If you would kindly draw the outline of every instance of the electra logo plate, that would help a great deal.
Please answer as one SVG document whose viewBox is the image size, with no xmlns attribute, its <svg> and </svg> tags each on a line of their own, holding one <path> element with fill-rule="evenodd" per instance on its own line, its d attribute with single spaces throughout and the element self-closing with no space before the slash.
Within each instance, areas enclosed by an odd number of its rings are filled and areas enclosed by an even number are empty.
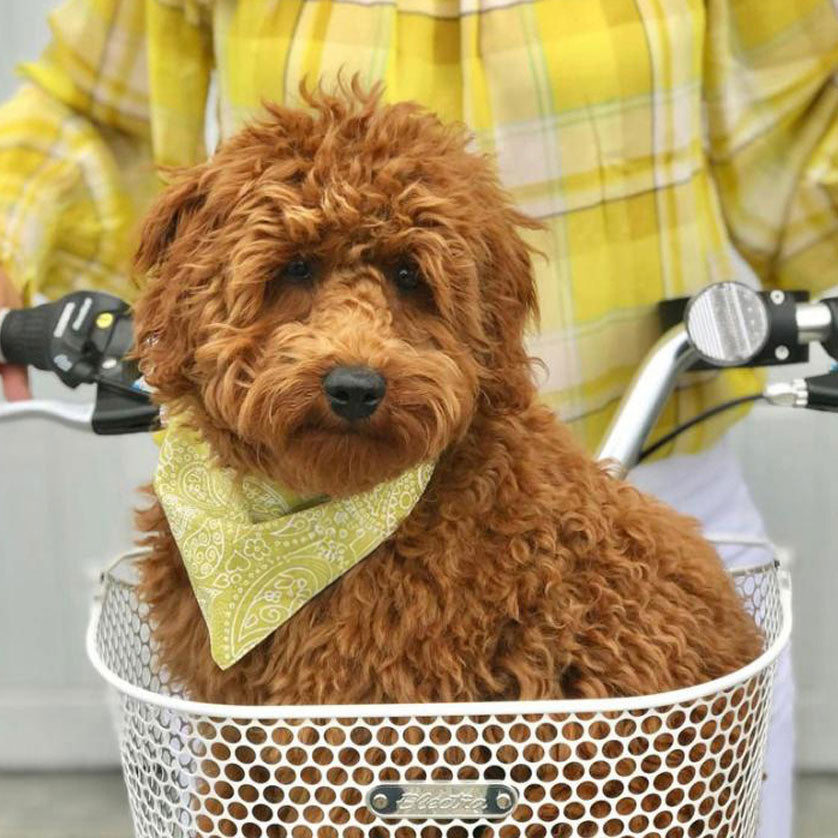
<svg viewBox="0 0 838 838">
<path fill-rule="evenodd" d="M 432 819 L 465 818 L 497 819 L 506 817 L 512 812 L 517 801 L 517 792 L 509 786 L 498 783 L 459 783 L 437 782 L 433 783 L 422 783 L 380 784 L 373 787 L 367 795 L 367 805 L 373 813 L 383 818 L 425 818 Z"/>
</svg>

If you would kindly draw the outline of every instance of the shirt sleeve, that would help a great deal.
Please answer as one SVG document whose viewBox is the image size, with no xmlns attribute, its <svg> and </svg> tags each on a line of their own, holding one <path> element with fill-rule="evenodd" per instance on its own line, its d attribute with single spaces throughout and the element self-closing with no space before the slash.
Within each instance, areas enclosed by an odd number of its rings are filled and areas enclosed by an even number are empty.
<svg viewBox="0 0 838 838">
<path fill-rule="evenodd" d="M 155 54 L 155 45 L 149 43 L 149 6 L 152 31 L 167 29 L 170 38 L 177 38 L 180 25 L 197 30 L 202 24 L 188 0 L 67 0 L 49 17 L 53 40 L 39 60 L 20 66 L 24 82 L 15 96 L 0 107 L 0 264 L 28 300 L 36 290 L 53 297 L 79 286 L 93 286 L 124 295 L 129 292 L 128 269 L 138 216 L 145 210 L 159 183 L 154 164 L 150 88 L 154 87 L 149 68 L 149 53 Z M 177 124 L 177 114 L 170 114 L 170 122 Z"/>
<path fill-rule="evenodd" d="M 817 292 L 838 284 L 838 18 L 832 0 L 708 0 L 703 93 L 707 118 L 708 158 L 733 243 L 765 283 L 790 289 L 801 288 Z"/>
</svg>

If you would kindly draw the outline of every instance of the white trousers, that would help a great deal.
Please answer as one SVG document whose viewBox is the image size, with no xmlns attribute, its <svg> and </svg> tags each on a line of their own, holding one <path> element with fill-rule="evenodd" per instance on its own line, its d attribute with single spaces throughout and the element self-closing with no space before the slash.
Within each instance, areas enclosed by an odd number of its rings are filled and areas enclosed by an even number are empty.
<svg viewBox="0 0 838 838">
<path fill-rule="evenodd" d="M 726 535 L 766 538 L 763 521 L 750 495 L 739 465 L 728 441 L 724 440 L 710 450 L 694 455 L 679 456 L 637 467 L 629 478 L 638 488 L 661 499 L 677 510 L 698 519 L 709 538 Z M 766 777 L 762 790 L 760 825 L 757 838 L 791 838 L 792 831 L 794 752 L 794 689 L 790 650 L 786 649 L 778 661 L 774 688 L 772 714 L 768 735 L 765 771 Z M 753 546 L 719 547 L 719 551 L 727 566 L 732 567 L 765 561 L 765 549 Z"/>
</svg>

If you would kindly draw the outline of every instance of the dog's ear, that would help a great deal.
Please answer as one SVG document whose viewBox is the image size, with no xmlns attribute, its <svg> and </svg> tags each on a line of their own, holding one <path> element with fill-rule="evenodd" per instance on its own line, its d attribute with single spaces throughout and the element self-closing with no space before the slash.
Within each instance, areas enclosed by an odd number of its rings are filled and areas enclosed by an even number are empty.
<svg viewBox="0 0 838 838">
<path fill-rule="evenodd" d="M 144 220 L 141 230 L 141 241 L 133 260 L 141 290 L 134 307 L 134 322 L 136 341 L 135 353 L 146 379 L 164 403 L 182 396 L 191 390 L 189 370 L 193 362 L 193 350 L 196 340 L 194 318 L 190 318 L 188 302 L 195 279 L 194 272 L 183 265 L 200 245 L 201 234 L 206 232 L 207 223 L 198 217 L 207 195 L 206 168 L 202 165 L 179 173 L 176 180 L 156 199 Z M 175 258 L 175 248 L 180 255 Z"/>
<path fill-rule="evenodd" d="M 500 205 L 490 221 L 483 226 L 484 243 L 489 257 L 481 283 L 482 295 L 483 325 L 490 353 L 487 365 L 488 376 L 484 382 L 484 391 L 494 405 L 514 401 L 516 389 L 513 382 L 518 382 L 522 375 L 529 381 L 529 360 L 523 342 L 524 331 L 528 321 L 538 319 L 538 302 L 532 263 L 533 248 L 526 243 L 520 233 L 520 229 L 539 229 L 543 226 L 506 203 Z"/>
<path fill-rule="evenodd" d="M 134 257 L 135 268 L 141 272 L 150 271 L 163 262 L 169 247 L 177 235 L 179 228 L 188 217 L 200 209 L 206 199 L 202 181 L 203 167 L 197 167 L 192 171 L 183 172 L 176 183 L 168 187 L 154 203 L 143 221 L 140 234 L 140 242 Z"/>
</svg>

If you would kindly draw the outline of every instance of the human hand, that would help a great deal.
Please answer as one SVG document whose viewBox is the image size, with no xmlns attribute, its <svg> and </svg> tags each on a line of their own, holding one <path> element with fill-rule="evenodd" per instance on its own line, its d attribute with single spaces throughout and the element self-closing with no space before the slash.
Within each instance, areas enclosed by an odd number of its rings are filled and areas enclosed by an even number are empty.
<svg viewBox="0 0 838 838">
<path fill-rule="evenodd" d="M 5 398 L 10 401 L 24 400 L 31 397 L 29 385 L 27 367 L 9 364 L 0 364 L 0 378 L 2 378 L 2 387 Z M 0 310 L 7 308 L 19 308 L 21 304 L 20 296 L 6 274 L 0 269 Z"/>
</svg>

